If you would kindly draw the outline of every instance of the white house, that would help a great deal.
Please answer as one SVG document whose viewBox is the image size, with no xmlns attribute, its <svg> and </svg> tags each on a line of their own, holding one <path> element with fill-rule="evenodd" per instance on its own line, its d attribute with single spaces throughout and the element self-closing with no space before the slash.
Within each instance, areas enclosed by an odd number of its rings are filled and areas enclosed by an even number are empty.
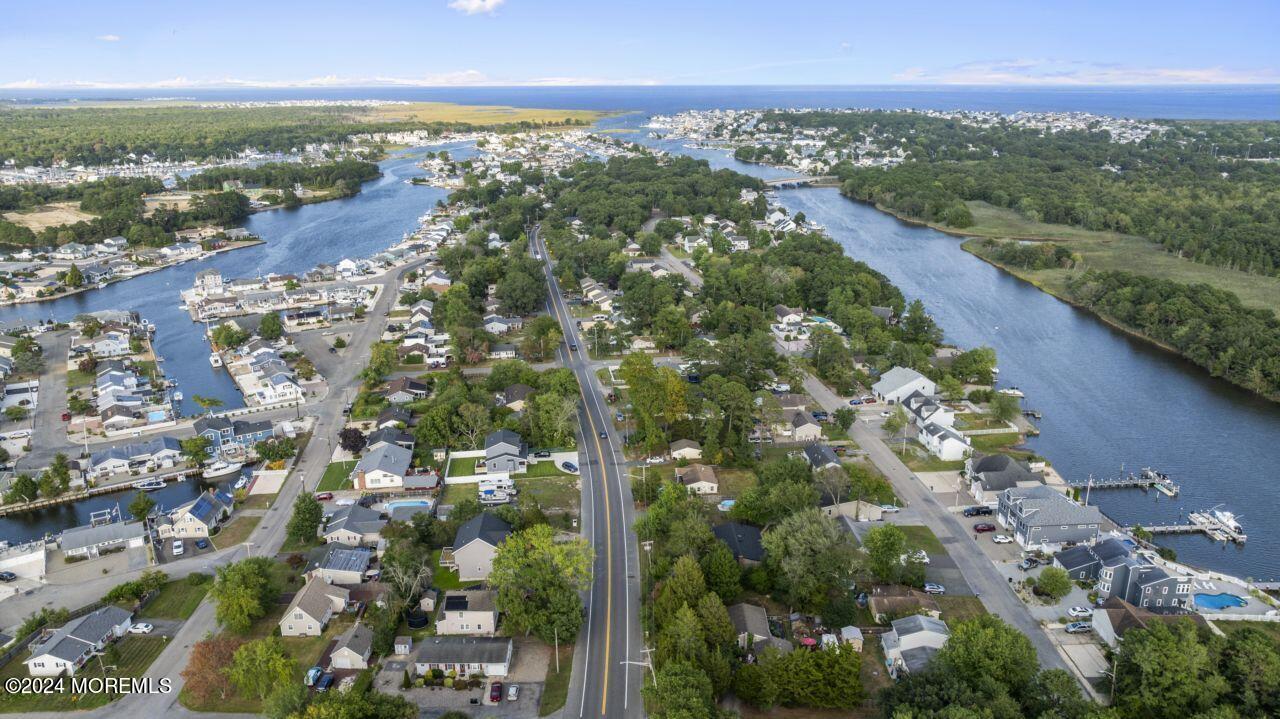
<svg viewBox="0 0 1280 719">
<path fill-rule="evenodd" d="M 331 584 L 317 578 L 311 578 L 294 597 L 279 623 L 282 636 L 320 636 L 328 623 L 333 616 L 344 609 L 349 597 L 349 590 L 343 587 Z"/>
<path fill-rule="evenodd" d="M 504 677 L 508 674 L 513 656 L 513 641 L 509 638 L 483 637 L 479 638 L 461 637 L 436 637 L 425 637 L 418 645 L 414 658 L 414 667 L 417 675 L 424 675 L 436 669 L 446 672 L 455 671 L 459 676 L 478 675 L 486 677 Z"/>
<path fill-rule="evenodd" d="M 385 489 L 402 487 L 412 460 L 412 452 L 398 445 L 392 444 L 384 444 L 374 448 L 361 457 L 354 470 L 354 484 L 357 489 Z"/>
<path fill-rule="evenodd" d="M 73 619 L 34 644 L 30 658 L 24 662 L 31 676 L 43 676 L 74 675 L 97 652 L 101 651 L 110 643 L 124 636 L 133 623 L 133 613 L 112 605 L 108 605 L 81 617 Z"/>
<path fill-rule="evenodd" d="M 889 403 L 900 403 L 915 392 L 919 392 L 925 395 L 936 395 L 936 383 L 915 370 L 898 366 L 884 373 L 878 381 L 872 385 L 872 392 L 879 400 Z"/>
<path fill-rule="evenodd" d="M 686 439 L 681 439 L 670 444 L 670 454 L 673 459 L 697 460 L 702 458 L 702 451 L 699 443 L 695 441 Z"/>
<path fill-rule="evenodd" d="M 949 629 L 943 621 L 924 615 L 913 615 L 891 622 L 892 629 L 881 636 L 881 640 L 886 662 L 889 666 L 890 675 L 896 678 L 907 672 L 917 672 L 925 668 L 928 663 L 949 638 Z"/>
<path fill-rule="evenodd" d="M 713 468 L 707 465 L 694 463 L 684 467 L 675 468 L 675 480 L 684 485 L 692 494 L 718 494 L 718 480 Z"/>
<path fill-rule="evenodd" d="M 964 459 L 971 449 L 968 438 L 948 426 L 930 422 L 920 428 L 919 437 L 920 441 L 930 453 L 944 461 L 953 461 Z"/>
<path fill-rule="evenodd" d="M 498 615 L 493 592 L 484 590 L 446 591 L 436 622 L 436 635 L 466 635 L 491 636 L 496 632 Z"/>
<path fill-rule="evenodd" d="M 330 656 L 330 663 L 333 669 L 350 669 L 355 670 L 368 668 L 368 661 L 372 653 L 373 632 L 364 623 L 357 623 L 341 634 Z"/>
</svg>

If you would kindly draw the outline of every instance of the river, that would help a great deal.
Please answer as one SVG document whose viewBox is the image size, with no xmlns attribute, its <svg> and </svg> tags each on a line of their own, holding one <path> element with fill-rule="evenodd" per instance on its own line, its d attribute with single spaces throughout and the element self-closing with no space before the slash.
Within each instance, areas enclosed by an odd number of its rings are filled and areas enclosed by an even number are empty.
<svg viewBox="0 0 1280 719">
<path fill-rule="evenodd" d="M 405 179 L 426 174 L 415 165 L 426 153 L 425 148 L 398 152 L 380 163 L 383 176 L 364 184 L 359 195 L 287 210 L 279 209 L 253 214 L 243 226 L 266 241 L 261 245 L 218 254 L 208 259 L 175 266 L 87 292 L 44 303 L 19 305 L 0 309 L 0 321 L 52 319 L 68 320 L 81 313 L 106 309 L 133 310 L 156 324 L 155 349 L 165 359 L 161 366 L 184 393 L 182 412 L 189 414 L 201 411 L 190 399 L 196 394 L 218 398 L 226 408 L 243 407 L 243 398 L 225 370 L 212 368 L 207 359 L 210 349 L 201 324 L 194 323 L 180 305 L 179 292 L 191 286 L 196 273 L 209 268 L 219 269 L 227 278 L 255 276 L 268 273 L 302 273 L 321 263 L 334 263 L 346 257 L 368 256 L 393 244 L 418 227 L 417 219 L 449 194 L 444 189 L 406 183 Z M 89 522 L 89 512 L 129 503 L 130 494 L 114 493 L 54 507 L 44 511 L 0 517 L 0 540 L 21 541 Z M 151 494 L 157 502 L 171 508 L 193 498 L 201 490 L 198 481 L 175 483 Z M 451 144 L 429 148 L 447 150 L 460 160 L 475 155 L 471 145 Z"/>
<path fill-rule="evenodd" d="M 901 221 L 870 206 L 844 198 L 834 187 L 780 190 L 778 199 L 789 209 L 823 225 L 848 254 L 885 274 L 910 298 L 921 298 L 945 332 L 947 341 L 963 347 L 993 346 L 998 354 L 1002 386 L 1016 385 L 1027 394 L 1023 405 L 1043 412 L 1042 435 L 1028 439 L 1027 446 L 1046 458 L 1070 481 L 1109 477 L 1150 466 L 1169 473 L 1182 489 L 1181 496 L 1172 500 L 1156 492 L 1110 490 L 1094 492 L 1090 500 L 1121 525 L 1171 523 L 1190 512 L 1222 504 L 1239 515 L 1250 539 L 1244 548 L 1213 543 L 1198 535 L 1160 537 L 1159 543 L 1174 548 L 1182 561 L 1267 581 L 1280 576 L 1280 491 L 1273 485 L 1280 462 L 1280 407 L 1210 376 L 1192 364 L 1122 332 L 963 251 L 957 237 Z M 793 171 L 736 161 L 724 151 L 684 148 L 682 141 L 651 139 L 636 130 L 613 136 L 708 160 L 714 167 L 731 169 L 766 179 L 795 176 Z M 617 130 L 633 128 L 644 120 L 633 115 L 607 121 Z"/>
</svg>

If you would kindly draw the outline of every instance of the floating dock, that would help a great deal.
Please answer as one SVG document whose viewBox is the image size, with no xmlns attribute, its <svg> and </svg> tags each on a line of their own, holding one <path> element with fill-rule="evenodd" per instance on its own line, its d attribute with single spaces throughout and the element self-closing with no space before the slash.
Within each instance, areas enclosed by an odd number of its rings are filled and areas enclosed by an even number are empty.
<svg viewBox="0 0 1280 719">
<path fill-rule="evenodd" d="M 1131 473 L 1126 476 L 1102 479 L 1095 479 L 1091 476 L 1085 483 L 1068 483 L 1071 487 L 1086 490 L 1119 489 L 1154 489 L 1170 497 L 1176 497 L 1180 492 L 1180 486 L 1176 484 L 1164 473 L 1145 467 L 1140 474 Z"/>
<path fill-rule="evenodd" d="M 1200 533 L 1215 541 L 1222 542 L 1230 542 L 1243 545 L 1247 540 L 1247 536 L 1242 530 L 1238 523 L 1227 523 L 1218 518 L 1213 510 L 1198 512 L 1192 512 L 1188 517 L 1189 523 L 1168 525 L 1144 526 L 1143 529 L 1153 534 L 1185 534 Z M 1135 528 L 1129 527 L 1130 532 Z"/>
</svg>

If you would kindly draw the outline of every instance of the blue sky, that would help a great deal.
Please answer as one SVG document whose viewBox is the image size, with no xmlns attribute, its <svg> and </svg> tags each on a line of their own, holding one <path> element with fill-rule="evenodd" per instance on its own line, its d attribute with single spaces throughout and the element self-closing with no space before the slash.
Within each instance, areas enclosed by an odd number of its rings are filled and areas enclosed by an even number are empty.
<svg viewBox="0 0 1280 719">
<path fill-rule="evenodd" d="M 399 0 L 277 2 L 272 0 L 199 2 L 89 2 L 6 0 L 0 11 L 0 88 L 84 87 L 323 86 L 405 85 L 410 86 L 663 84 L 675 85 L 928 84 L 1071 85 L 1280 83 L 1280 2 L 1092 1 L 1052 2 L 789 0 L 683 0 Z"/>
</svg>

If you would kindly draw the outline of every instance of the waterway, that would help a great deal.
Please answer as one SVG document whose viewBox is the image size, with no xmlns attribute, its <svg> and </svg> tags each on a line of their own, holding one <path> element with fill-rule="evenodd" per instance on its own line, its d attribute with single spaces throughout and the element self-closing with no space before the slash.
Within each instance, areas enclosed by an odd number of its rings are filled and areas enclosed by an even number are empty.
<svg viewBox="0 0 1280 719">
<path fill-rule="evenodd" d="M 1269 579 L 1280 576 L 1280 491 L 1274 482 L 1280 457 L 1280 407 L 1211 377 L 1192 364 L 1126 334 L 961 250 L 959 238 L 903 222 L 870 206 L 842 197 L 835 188 L 808 188 L 779 191 L 780 203 L 823 225 L 848 254 L 885 274 L 910 298 L 921 298 L 945 332 L 947 341 L 965 347 L 988 345 L 997 350 L 1002 386 L 1016 385 L 1027 394 L 1023 405 L 1042 411 L 1041 436 L 1030 438 L 1026 446 L 1046 458 L 1070 481 L 1107 477 L 1149 466 L 1168 472 L 1183 490 L 1177 499 L 1135 490 L 1094 491 L 1090 502 L 1124 525 L 1172 523 L 1192 512 L 1220 504 L 1239 515 L 1250 539 L 1244 548 L 1213 543 L 1198 535 L 1162 537 L 1159 542 L 1175 549 L 1182 560 L 1246 577 Z M 714 167 L 727 168 L 766 179 L 795 176 L 793 171 L 735 161 L 726 151 L 684 148 L 682 141 L 649 138 L 638 130 L 613 136 L 705 159 Z M 644 118 L 630 116 L 612 119 L 613 129 L 635 128 Z"/>
<path fill-rule="evenodd" d="M 404 182 L 409 178 L 426 174 L 415 165 L 427 152 L 426 148 L 399 152 L 380 163 L 382 176 L 363 185 L 361 193 L 355 197 L 253 214 L 244 225 L 266 243 L 215 255 L 207 259 L 174 266 L 103 288 L 44 303 L 21 305 L 0 309 L 0 321 L 53 319 L 68 320 L 81 313 L 106 309 L 132 310 L 156 324 L 155 349 L 165 360 L 160 366 L 185 394 L 180 410 L 188 415 L 201 411 L 191 400 L 195 394 L 221 399 L 225 408 L 243 407 L 243 398 L 226 371 L 208 364 L 209 347 L 202 324 L 192 322 L 188 313 L 180 307 L 180 291 L 191 286 L 196 272 L 217 268 L 226 278 L 247 277 L 270 273 L 302 273 L 321 263 L 335 263 L 344 258 L 369 256 L 391 245 L 418 227 L 417 219 L 449 194 L 447 190 Z M 118 493 L 99 496 L 37 512 L 0 517 L 0 539 L 18 542 L 88 522 L 90 512 L 128 503 L 131 493 Z M 157 502 L 171 508 L 195 497 L 202 487 L 199 481 L 177 482 L 151 494 Z M 475 155 L 471 145 L 451 144 L 430 148 L 431 152 L 445 149 L 460 160 Z"/>
</svg>

